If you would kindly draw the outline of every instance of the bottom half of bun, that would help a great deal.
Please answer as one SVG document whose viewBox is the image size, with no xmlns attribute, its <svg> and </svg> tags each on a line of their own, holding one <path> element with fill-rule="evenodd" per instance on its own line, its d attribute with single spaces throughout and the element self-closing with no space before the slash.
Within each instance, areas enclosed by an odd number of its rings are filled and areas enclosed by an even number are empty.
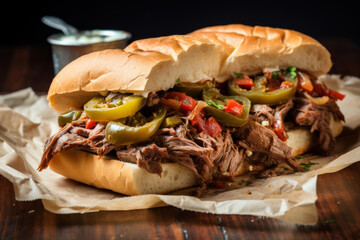
<svg viewBox="0 0 360 240">
<path fill-rule="evenodd" d="M 82 151 L 71 149 L 70 150 L 62 151 L 54 155 L 49 164 L 50 168 L 55 172 L 73 180 L 100 188 L 107 189 L 127 195 L 158 194 L 162 194 L 197 185 L 199 183 L 195 174 L 188 168 L 176 163 L 163 163 L 161 176 L 150 173 L 144 169 L 140 168 L 135 164 L 123 162 L 118 160 L 102 157 Z M 292 157 L 306 152 L 310 150 L 314 144 L 315 139 L 315 135 L 310 133 L 309 129 L 305 128 L 298 128 L 287 132 L 288 136 L 287 145 L 292 148 Z M 250 165 L 247 161 L 243 161 L 237 170 L 235 175 L 238 176 L 246 173 L 250 171 L 259 171 L 263 170 L 263 166 L 258 166 Z M 331 120 L 330 127 L 334 137 L 338 136 L 342 131 L 344 122 Z"/>
</svg>

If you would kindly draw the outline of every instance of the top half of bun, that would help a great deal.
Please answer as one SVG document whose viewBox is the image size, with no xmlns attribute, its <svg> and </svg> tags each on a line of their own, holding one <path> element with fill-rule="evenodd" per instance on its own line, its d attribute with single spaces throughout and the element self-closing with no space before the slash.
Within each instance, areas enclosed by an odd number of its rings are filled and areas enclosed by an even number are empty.
<svg viewBox="0 0 360 240">
<path fill-rule="evenodd" d="M 183 82 L 195 82 L 212 79 L 223 81 L 235 72 L 239 72 L 251 75 L 259 73 L 265 68 L 283 68 L 293 65 L 315 76 L 319 76 L 328 72 L 332 65 L 329 52 L 318 42 L 310 37 L 295 31 L 265 27 L 253 27 L 237 24 L 232 25 L 207 27 L 185 35 L 177 35 L 139 40 L 132 43 L 123 50 L 118 49 L 95 52 L 85 55 L 75 60 L 62 69 L 53 80 L 48 93 L 48 99 L 52 108 L 60 113 L 73 109 L 81 108 L 88 100 L 102 92 L 106 91 L 129 92 L 137 94 L 145 94 L 156 91 L 166 90 L 174 86 L 179 78 Z"/>
</svg>

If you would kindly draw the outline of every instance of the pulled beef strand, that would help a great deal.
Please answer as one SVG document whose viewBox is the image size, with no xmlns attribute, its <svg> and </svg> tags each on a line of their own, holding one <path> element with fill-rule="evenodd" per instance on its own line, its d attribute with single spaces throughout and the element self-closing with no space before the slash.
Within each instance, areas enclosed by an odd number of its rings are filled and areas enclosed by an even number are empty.
<svg viewBox="0 0 360 240">
<path fill-rule="evenodd" d="M 65 126 L 60 129 L 60 131 L 55 134 L 51 137 L 47 139 L 46 144 L 45 142 L 44 152 L 42 156 L 41 162 L 38 168 L 39 172 L 40 171 L 48 167 L 49 162 L 54 155 L 56 153 L 61 150 L 66 143 L 66 142 L 74 139 L 75 138 L 64 137 L 63 136 L 68 133 L 68 131 L 74 127 L 82 125 L 86 124 L 85 123 L 84 121 L 77 121 L 75 122 L 66 124 Z M 73 137 L 79 136 L 81 136 L 77 134 Z M 59 139 L 63 137 L 64 138 L 60 140 Z"/>
<path fill-rule="evenodd" d="M 292 98 L 290 98 L 286 103 L 279 105 L 275 108 L 275 112 L 274 117 L 275 121 L 281 121 L 283 125 L 285 120 L 285 119 L 289 111 L 294 107 L 294 103 Z"/>
<path fill-rule="evenodd" d="M 44 152 L 38 169 L 41 170 L 47 167 L 50 160 L 57 152 L 71 148 L 96 154 L 101 156 L 106 155 L 114 156 L 119 160 L 136 164 L 151 173 L 162 174 L 161 162 L 176 162 L 190 169 L 203 183 L 212 180 L 215 174 L 220 173 L 234 176 L 241 163 L 250 159 L 253 163 L 268 168 L 284 162 L 294 169 L 301 171 L 301 169 L 291 156 L 291 148 L 281 141 L 270 127 L 275 121 L 289 119 L 301 126 L 309 126 L 312 132 L 319 132 L 319 144 L 324 152 L 328 152 L 335 140 L 331 133 L 329 117 L 331 112 L 336 120 L 345 120 L 334 100 L 330 100 L 326 105 L 314 105 L 307 98 L 297 96 L 285 103 L 274 108 L 264 105 L 256 104 L 252 106 L 248 122 L 241 128 L 224 128 L 220 134 L 214 138 L 202 132 L 198 133 L 187 121 L 175 127 L 159 129 L 155 135 L 145 142 L 124 146 L 116 146 L 106 141 L 105 136 L 106 122 L 99 122 L 94 129 L 85 129 L 87 117 L 83 117 L 76 121 L 67 124 L 57 133 L 48 139 L 45 145 Z M 151 106 L 158 104 L 159 97 L 156 93 L 150 94 L 146 105 Z M 246 149 L 253 153 L 251 157 L 245 156 Z M 262 121 L 269 121 L 269 127 L 261 125 Z"/>
<path fill-rule="evenodd" d="M 129 145 L 127 146 L 116 146 L 107 142 L 105 138 L 105 129 L 106 123 L 100 122 L 92 129 L 85 129 L 86 119 L 72 122 L 66 125 L 56 134 L 48 139 L 39 169 L 43 169 L 47 167 L 50 160 L 57 152 L 72 148 L 96 154 L 101 156 L 114 153 L 119 160 L 136 164 L 151 173 L 162 174 L 161 162 L 176 162 L 192 170 L 203 182 L 211 180 L 215 171 L 228 172 L 233 175 L 243 160 L 243 151 L 239 151 L 239 147 L 234 144 L 230 131 L 228 130 L 214 138 L 202 132 L 187 131 L 183 125 L 180 125 L 175 128 L 167 128 L 159 130 L 148 142 Z M 214 167 L 216 164 L 216 171 Z"/>
<path fill-rule="evenodd" d="M 146 105 L 149 107 L 155 106 L 156 105 L 160 102 L 160 98 L 158 94 L 154 92 L 150 92 L 147 99 Z"/>
<path fill-rule="evenodd" d="M 287 160 L 290 153 L 287 145 L 281 142 L 270 129 L 263 127 L 259 124 L 257 124 L 261 129 L 248 131 L 244 128 L 241 137 L 245 137 L 241 144 L 237 144 L 234 140 L 230 129 L 226 129 L 214 139 L 203 132 L 187 131 L 183 125 L 180 125 L 175 128 L 168 128 L 162 129 L 147 142 L 125 146 L 116 146 L 105 141 L 105 129 L 106 123 L 99 122 L 95 128 L 91 129 L 84 129 L 86 120 L 79 120 L 66 125 L 56 134 L 47 141 L 41 164 L 38 168 L 42 169 L 46 168 L 53 155 L 60 151 L 72 148 L 100 155 L 106 155 L 110 153 L 114 150 L 119 160 L 136 164 L 149 172 L 161 175 L 162 170 L 161 165 L 162 162 L 176 162 L 190 169 L 204 182 L 211 181 L 215 172 L 227 173 L 232 177 L 244 159 L 245 153 L 244 149 L 250 149 L 253 151 L 260 151 L 266 155 L 270 155 L 273 159 L 286 158 Z M 269 166 L 274 165 L 264 161 L 264 166 Z M 260 150 L 258 144 L 263 145 Z M 258 145 L 254 147 L 255 141 Z M 265 159 L 269 161 L 270 157 Z M 264 131 L 268 133 L 264 135 Z"/>
<path fill-rule="evenodd" d="M 280 121 L 285 127 L 288 130 L 295 127 L 296 125 L 301 126 L 309 126 L 311 133 L 316 133 L 319 135 L 317 143 L 320 154 L 329 154 L 330 151 L 335 142 L 335 139 L 331 132 L 330 125 L 330 114 L 332 114 L 335 120 L 340 121 L 340 120 L 344 121 L 344 117 L 335 101 L 331 99 L 324 105 L 315 105 L 308 99 L 300 95 L 301 96 L 296 96 L 285 103 L 277 106 L 274 109 L 266 105 L 256 104 L 252 106 L 249 120 L 257 122 L 261 124 L 264 121 L 268 121 L 271 127 L 275 121 Z M 289 121 L 285 122 L 287 118 Z"/>
<path fill-rule="evenodd" d="M 317 105 L 313 104 L 310 100 L 304 97 L 295 97 L 294 102 L 296 107 L 292 113 L 294 120 L 298 125 L 303 126 L 310 126 L 311 133 L 317 132 L 319 135 L 319 139 L 318 143 L 320 152 L 324 154 L 328 154 L 332 148 L 335 142 L 335 138 L 332 134 L 330 126 L 330 116 L 332 113 L 335 120 L 340 120 L 344 121 L 344 117 L 335 101 L 331 99 L 325 104 L 321 105 Z"/>
<path fill-rule="evenodd" d="M 42 170 L 48 167 L 49 162 L 54 155 L 58 152 L 72 148 L 79 150 L 95 153 L 100 156 L 108 154 L 111 151 L 116 147 L 105 140 L 105 131 L 106 123 L 100 121 L 94 129 L 85 129 L 87 119 L 83 118 L 82 119 L 69 123 L 60 129 L 60 131 L 51 137 L 46 141 L 43 155 L 38 170 Z"/>
<path fill-rule="evenodd" d="M 246 149 L 250 149 L 251 151 L 265 153 L 274 157 L 275 158 L 280 159 L 291 158 L 291 148 L 278 138 L 274 132 L 270 129 L 263 126 L 258 123 L 250 121 L 235 132 L 235 137 L 238 139 L 241 146 L 246 146 Z"/>
<path fill-rule="evenodd" d="M 162 169 L 161 165 L 162 159 L 165 159 L 169 157 L 167 149 L 162 147 L 158 147 L 155 143 L 150 143 L 144 146 L 139 146 L 137 147 L 136 158 L 137 162 L 136 162 L 139 167 L 144 169 L 151 173 L 155 173 L 161 176 Z"/>
<path fill-rule="evenodd" d="M 254 104 L 253 106 L 252 104 L 250 111 L 249 120 L 255 121 L 259 123 L 261 123 L 264 121 L 268 121 L 270 126 L 271 126 L 274 124 L 275 120 L 274 115 L 274 111 L 272 108 L 265 104 Z"/>
<path fill-rule="evenodd" d="M 220 150 L 219 149 L 220 145 L 216 145 L 217 141 L 213 138 L 204 133 L 194 134 L 188 134 L 184 127 L 181 125 L 175 129 L 171 128 L 167 131 L 171 135 L 158 135 L 157 137 L 162 139 L 162 143 L 168 150 L 172 159 L 173 159 L 180 164 L 186 167 L 190 167 L 190 169 L 194 172 L 196 176 L 200 177 L 203 181 L 207 181 L 211 179 L 213 174 L 211 169 L 213 168 L 215 159 L 220 155 L 216 149 Z"/>
<path fill-rule="evenodd" d="M 260 164 L 265 167 L 270 167 L 279 164 L 282 160 L 294 169 L 301 170 L 297 163 L 292 159 L 291 154 L 292 149 L 284 142 L 280 140 L 272 130 L 263 126 L 258 123 L 253 121 L 250 121 L 242 127 L 236 130 L 235 135 L 236 138 L 239 139 L 238 144 L 244 148 L 253 152 L 260 154 L 256 158 L 257 164 Z"/>
</svg>

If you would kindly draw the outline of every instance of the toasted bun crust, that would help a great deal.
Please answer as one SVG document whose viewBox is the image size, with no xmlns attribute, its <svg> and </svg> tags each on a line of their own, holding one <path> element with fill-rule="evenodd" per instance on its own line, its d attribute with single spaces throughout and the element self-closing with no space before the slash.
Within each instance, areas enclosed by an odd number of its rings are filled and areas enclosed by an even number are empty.
<svg viewBox="0 0 360 240">
<path fill-rule="evenodd" d="M 152 174 L 134 164 L 127 163 L 112 159 L 106 159 L 90 153 L 70 149 L 65 151 L 60 152 L 54 155 L 48 166 L 54 171 L 68 178 L 90 185 L 100 188 L 112 190 L 112 191 L 128 195 L 138 195 L 156 193 L 165 193 L 195 185 L 197 181 L 196 177 L 191 170 L 176 163 L 170 163 L 162 164 L 162 172 L 161 177 L 156 174 Z"/>
<path fill-rule="evenodd" d="M 90 185 L 100 188 L 112 190 L 112 191 L 128 195 L 134 195 L 162 193 L 166 193 L 185 188 L 197 185 L 198 181 L 194 173 L 189 169 L 176 163 L 172 163 L 162 164 L 163 171 L 161 177 L 156 174 L 152 174 L 134 164 L 122 162 L 117 160 L 100 157 L 96 155 L 72 149 L 57 153 L 51 160 L 49 165 L 52 170 L 68 178 Z M 292 149 L 292 157 L 307 152 L 313 144 L 313 137 L 309 130 L 304 128 L 288 131 L 288 138 L 287 143 Z M 259 171 L 263 170 L 263 166 L 255 166 L 243 161 L 236 172 L 236 176 L 242 175 L 250 171 Z M 332 118 L 331 125 L 332 132 L 335 137 L 341 133 L 343 125 L 341 121 L 334 121 Z"/>
<path fill-rule="evenodd" d="M 156 91 L 169 89 L 174 86 L 179 78 L 184 82 L 195 82 L 203 80 L 214 79 L 218 81 L 223 81 L 234 72 L 242 72 L 246 74 L 257 74 L 267 67 L 274 68 L 282 68 L 293 65 L 316 76 L 327 73 L 332 65 L 329 52 L 317 41 L 303 34 L 294 31 L 259 26 L 253 27 L 236 24 L 234 25 L 218 26 L 201 29 L 187 35 L 176 35 L 165 37 L 153 38 L 136 41 L 123 50 L 106 50 L 85 55 L 72 62 L 60 71 L 51 84 L 48 94 L 48 99 L 52 108 L 60 113 L 73 109 L 81 108 L 88 100 L 102 92 L 109 91 L 131 92 L 137 94 L 145 94 Z"/>
</svg>

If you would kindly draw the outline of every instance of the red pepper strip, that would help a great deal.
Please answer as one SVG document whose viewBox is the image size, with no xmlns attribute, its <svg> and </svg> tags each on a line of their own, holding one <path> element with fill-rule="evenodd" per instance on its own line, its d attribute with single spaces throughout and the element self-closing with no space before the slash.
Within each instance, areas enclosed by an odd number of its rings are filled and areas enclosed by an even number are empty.
<svg viewBox="0 0 360 240">
<path fill-rule="evenodd" d="M 314 91 L 315 92 L 319 95 L 322 96 L 326 95 L 326 92 L 324 88 L 323 84 L 319 83 L 313 83 Z"/>
<path fill-rule="evenodd" d="M 91 120 L 89 119 L 86 124 L 85 128 L 87 129 L 91 129 L 95 127 L 97 125 L 97 121 Z"/>
<path fill-rule="evenodd" d="M 196 100 L 192 99 L 191 97 L 187 96 L 188 97 L 184 100 L 183 100 L 181 105 L 180 108 L 183 112 L 188 113 L 189 113 L 195 108 L 196 104 Z"/>
<path fill-rule="evenodd" d="M 254 86 L 254 81 L 248 76 L 244 74 L 242 78 L 238 78 L 234 79 L 233 84 L 237 85 L 241 88 L 243 88 L 249 90 Z"/>
<path fill-rule="evenodd" d="M 169 92 L 163 97 L 166 99 L 173 99 L 177 100 L 181 102 L 180 109 L 183 112 L 187 114 L 193 110 L 195 108 L 196 104 L 196 100 L 191 97 L 186 95 L 187 94 L 176 92 Z"/>
<path fill-rule="evenodd" d="M 343 100 L 345 97 L 345 95 L 338 92 L 334 90 L 330 89 L 329 90 L 329 94 L 328 96 L 333 99 L 336 100 Z"/>
<path fill-rule="evenodd" d="M 200 113 L 196 115 L 191 122 L 193 126 L 194 125 L 197 126 L 200 131 L 200 132 L 205 131 L 206 125 L 206 120 L 202 117 Z"/>
<path fill-rule="evenodd" d="M 228 99 L 227 101 L 227 105 L 225 109 L 224 110 L 224 111 L 229 113 L 233 113 L 237 115 L 241 115 L 243 110 L 243 106 L 239 103 L 231 99 Z"/>
<path fill-rule="evenodd" d="M 197 125 L 202 124 L 200 125 L 204 125 L 206 124 L 202 122 L 205 122 L 204 118 L 205 114 L 204 110 L 203 110 L 201 111 L 195 115 L 194 116 L 191 120 L 192 125 L 195 125 L 193 126 Z"/>
<path fill-rule="evenodd" d="M 202 111 L 194 117 L 192 121 L 191 120 L 192 125 L 196 125 L 198 128 L 200 132 L 204 132 L 214 138 L 215 137 L 220 133 L 222 132 L 222 128 L 218 122 L 216 121 L 214 117 L 210 117 L 209 119 L 205 120 L 204 117 L 204 112 Z"/>
<path fill-rule="evenodd" d="M 284 128 L 283 122 L 279 113 L 277 112 L 274 117 L 275 117 L 275 122 L 274 120 L 273 128 L 275 133 L 282 141 L 286 141 L 287 139 L 287 135 Z"/>
<path fill-rule="evenodd" d="M 314 90 L 318 95 L 323 96 L 327 96 L 335 100 L 343 100 L 345 97 L 346 96 L 334 90 L 330 89 L 323 83 L 313 83 L 314 89 Z"/>
<path fill-rule="evenodd" d="M 216 121 L 214 117 L 210 117 L 206 122 L 206 128 L 205 133 L 206 133 L 212 137 L 214 138 L 215 137 L 220 133 L 222 132 L 222 128 L 218 122 Z"/>
</svg>

